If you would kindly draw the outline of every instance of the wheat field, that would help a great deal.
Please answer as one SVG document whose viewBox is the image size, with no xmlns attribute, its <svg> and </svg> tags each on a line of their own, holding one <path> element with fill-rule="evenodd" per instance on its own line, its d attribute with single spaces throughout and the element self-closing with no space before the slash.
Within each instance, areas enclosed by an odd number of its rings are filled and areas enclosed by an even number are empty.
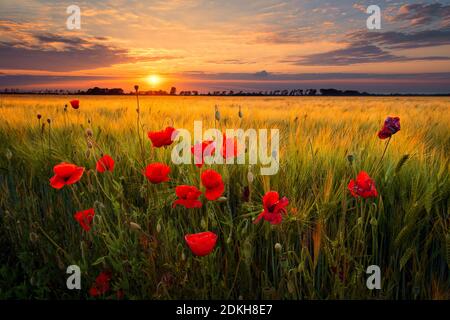
<svg viewBox="0 0 450 320">
<path fill-rule="evenodd" d="M 100 299 L 449 299 L 450 233 L 449 205 L 450 201 L 450 97 L 404 97 L 139 97 L 139 120 L 135 96 L 80 96 L 80 109 L 74 110 L 69 103 L 73 96 L 0 95 L 0 298 L 65 299 L 94 299 L 88 292 L 100 272 L 107 270 L 111 274 L 110 287 Z M 199 174 L 202 170 L 194 165 L 175 165 L 171 163 L 171 148 L 153 148 L 146 132 L 161 130 L 168 126 L 192 130 L 195 120 L 202 120 L 204 128 L 276 128 L 280 130 L 279 172 L 272 176 L 261 176 L 256 165 L 211 165 L 222 176 L 225 184 L 224 199 L 220 201 L 205 201 L 200 209 L 172 208 L 176 186 L 183 184 L 200 187 Z M 263 209 L 262 196 L 271 189 L 290 200 L 282 223 L 274 226 L 265 221 L 252 223 Z M 84 167 L 86 172 L 78 183 L 56 190 L 49 183 L 55 165 L 64 161 Z M 217 235 L 217 244 L 212 253 L 203 257 L 193 255 L 184 241 L 185 234 L 213 230 Z M 353 198 L 346 185 L 362 170 L 368 172 L 375 182 L 379 196 L 371 199 Z M 160 184 L 150 184 L 143 174 L 144 166 L 154 162 L 161 162 L 171 166 L 170 181 Z M 393 135 L 386 150 L 386 140 L 380 140 L 377 135 L 387 115 L 401 118 L 401 130 Z M 73 217 L 75 212 L 94 207 L 95 215 L 90 233 L 83 231 Z M 71 264 L 81 268 L 81 290 L 68 290 L 66 269 Z M 375 264 L 381 269 L 381 289 L 368 290 L 366 268 Z M 101 154 L 111 155 L 116 164 L 113 172 L 98 173 L 95 164 Z M 96 145 L 87 146 L 86 131 L 91 131 Z M 249 199 L 244 200 L 243 194 L 246 187 L 251 190 Z M 215 105 L 220 112 L 220 121 L 215 119 Z M 255 180 L 248 182 L 249 169 Z"/>
</svg>

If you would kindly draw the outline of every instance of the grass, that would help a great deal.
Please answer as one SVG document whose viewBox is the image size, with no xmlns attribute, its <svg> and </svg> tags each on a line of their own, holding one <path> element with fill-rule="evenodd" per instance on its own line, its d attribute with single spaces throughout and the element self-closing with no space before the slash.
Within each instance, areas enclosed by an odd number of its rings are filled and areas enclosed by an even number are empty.
<svg viewBox="0 0 450 320">
<path fill-rule="evenodd" d="M 0 104 L 0 298 L 85 299 L 96 276 L 105 269 L 112 272 L 111 289 L 104 298 L 115 298 L 116 290 L 124 290 L 126 299 L 238 299 L 449 299 L 450 233 L 449 205 L 450 199 L 449 157 L 450 143 L 450 98 L 335 98 L 313 97 L 290 98 L 146 97 L 140 97 L 140 132 L 145 147 L 142 152 L 137 134 L 136 97 L 82 97 L 79 110 L 64 107 L 72 97 L 1 95 Z M 242 192 L 247 183 L 248 165 L 212 166 L 225 178 L 227 202 L 205 202 L 202 209 L 172 208 L 175 186 L 181 184 L 199 185 L 199 169 L 193 165 L 172 165 L 170 158 L 171 148 L 152 149 L 145 133 L 150 130 L 160 130 L 168 125 L 193 130 L 193 120 L 203 120 L 203 128 L 280 128 L 280 170 L 276 176 L 260 176 L 257 166 L 251 169 L 256 178 L 251 185 L 251 202 L 242 202 Z M 275 190 L 289 199 L 288 214 L 280 225 L 272 226 L 264 220 L 256 225 L 251 222 L 262 210 L 261 196 L 268 190 Z M 86 168 L 85 176 L 76 184 L 58 191 L 49 186 L 53 166 L 63 160 Z M 195 257 L 184 242 L 184 234 L 212 230 L 218 235 L 217 247 L 208 257 Z M 347 190 L 347 184 L 361 170 L 367 171 L 375 181 L 380 196 L 375 199 L 354 199 Z M 144 166 L 157 160 L 172 166 L 171 181 L 160 185 L 150 185 L 142 174 Z M 87 147 L 85 133 L 89 127 L 99 148 L 117 160 L 114 173 L 99 174 L 94 170 L 100 149 Z M 378 167 L 386 143 L 375 136 L 388 114 L 401 117 L 401 131 L 394 135 L 383 159 Z M 92 230 L 88 233 L 83 231 L 73 217 L 74 212 L 94 207 L 96 212 Z M 82 273 L 82 290 L 67 290 L 65 269 L 72 264 L 80 266 Z M 380 265 L 382 290 L 367 290 L 365 269 L 371 264 Z M 219 123 L 215 122 L 215 104 L 222 114 Z M 129 226 L 131 221 L 140 225 L 140 230 Z M 240 105 L 244 118 L 237 117 Z"/>
</svg>

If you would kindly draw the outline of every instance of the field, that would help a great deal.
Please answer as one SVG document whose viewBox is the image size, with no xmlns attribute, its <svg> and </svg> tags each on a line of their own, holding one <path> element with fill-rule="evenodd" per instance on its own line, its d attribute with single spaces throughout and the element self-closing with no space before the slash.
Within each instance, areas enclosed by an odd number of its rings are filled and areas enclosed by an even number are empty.
<svg viewBox="0 0 450 320">
<path fill-rule="evenodd" d="M 74 96 L 34 96 L 0 95 L 0 298 L 67 299 L 388 299 L 449 299 L 450 233 L 449 205 L 450 201 L 450 98 L 394 97 L 335 98 L 317 97 L 280 98 L 184 97 L 140 97 L 139 120 L 135 96 L 109 97 L 80 96 L 80 109 L 64 108 Z M 203 128 L 276 128 L 280 130 L 280 171 L 274 176 L 259 176 L 258 166 L 238 165 L 176 165 L 171 162 L 171 148 L 153 148 L 146 132 L 161 130 L 168 126 L 192 130 L 194 120 L 203 120 Z M 201 195 L 202 208 L 173 207 L 176 186 L 183 184 L 200 187 L 200 173 L 211 167 L 220 173 L 225 184 L 224 199 L 209 202 Z M 271 189 L 290 199 L 282 223 L 273 225 L 266 221 L 253 222 L 263 209 L 262 198 Z M 76 183 L 58 190 L 49 186 L 54 166 L 64 161 L 86 168 L 83 177 Z M 194 255 L 186 244 L 184 235 L 210 230 L 217 234 L 217 243 L 211 254 L 201 257 Z M 378 196 L 366 199 L 353 197 L 347 186 L 362 169 L 375 181 Z M 152 162 L 161 162 L 171 166 L 170 181 L 158 184 L 151 184 L 143 174 L 145 167 Z M 391 139 L 381 140 L 376 136 L 387 116 L 400 116 L 401 128 Z M 75 212 L 94 207 L 95 215 L 90 232 L 83 230 L 74 218 Z M 377 264 L 381 271 L 381 290 L 368 290 L 366 268 Z M 68 265 L 78 265 L 81 270 L 81 290 L 67 290 Z M 89 292 L 100 272 L 107 272 L 110 278 L 108 290 L 94 298 Z M 110 155 L 115 161 L 114 171 L 102 173 L 96 172 L 96 163 L 102 153 Z M 215 120 L 215 104 L 220 112 L 220 121 Z M 248 182 L 249 169 L 255 180 Z M 237 116 L 241 105 L 242 117 Z"/>
</svg>

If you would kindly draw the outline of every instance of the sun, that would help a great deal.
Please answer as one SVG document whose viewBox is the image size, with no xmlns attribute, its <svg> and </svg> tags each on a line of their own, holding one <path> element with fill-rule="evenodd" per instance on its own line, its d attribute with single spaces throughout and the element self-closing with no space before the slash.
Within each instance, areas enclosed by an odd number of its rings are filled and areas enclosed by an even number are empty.
<svg viewBox="0 0 450 320">
<path fill-rule="evenodd" d="M 156 75 L 149 75 L 146 79 L 147 82 L 153 87 L 161 83 L 161 81 L 162 81 L 160 76 Z"/>
</svg>

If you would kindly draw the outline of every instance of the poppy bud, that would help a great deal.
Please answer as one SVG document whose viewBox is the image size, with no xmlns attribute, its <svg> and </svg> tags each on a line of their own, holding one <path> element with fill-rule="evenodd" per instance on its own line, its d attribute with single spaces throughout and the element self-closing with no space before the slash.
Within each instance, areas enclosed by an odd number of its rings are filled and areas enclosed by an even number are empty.
<svg viewBox="0 0 450 320">
<path fill-rule="evenodd" d="M 13 155 L 10 149 L 6 149 L 5 155 L 7 159 L 8 160 L 10 160 L 11 159 Z"/>
<path fill-rule="evenodd" d="M 89 149 L 88 148 L 85 152 L 85 157 L 88 158 L 90 157 L 91 153 Z"/>
<path fill-rule="evenodd" d="M 254 177 L 251 171 L 249 171 L 247 175 L 247 179 L 249 184 L 250 184 L 254 181 Z"/>
<path fill-rule="evenodd" d="M 353 163 L 354 157 L 352 154 L 348 154 L 350 155 L 347 155 L 347 159 L 351 165 Z"/>
<path fill-rule="evenodd" d="M 217 106 L 215 106 L 215 119 L 218 121 L 220 121 L 220 113 Z"/>
<path fill-rule="evenodd" d="M 89 140 L 87 143 L 87 147 L 90 149 L 94 146 L 92 144 Z"/>
<path fill-rule="evenodd" d="M 238 114 L 239 118 L 241 118 L 242 120 L 243 116 L 241 109 L 241 106 L 239 106 L 239 110 Z"/>
<path fill-rule="evenodd" d="M 207 229 L 207 223 L 206 222 L 202 217 L 201 222 L 200 224 L 203 229 Z"/>
<path fill-rule="evenodd" d="M 39 237 L 36 233 L 32 232 L 30 232 L 29 237 L 31 242 L 34 243 L 38 241 Z"/>
<path fill-rule="evenodd" d="M 37 114 L 37 119 L 41 119 L 42 117 L 42 115 L 41 114 Z"/>
<path fill-rule="evenodd" d="M 276 252 L 281 252 L 282 248 L 282 245 L 280 243 L 276 243 L 274 247 Z"/>
<path fill-rule="evenodd" d="M 157 233 L 160 233 L 161 229 L 161 224 L 158 222 L 156 229 Z"/>
<path fill-rule="evenodd" d="M 243 296 L 241 294 L 238 298 L 238 300 L 243 300 Z"/>
<path fill-rule="evenodd" d="M 49 124 L 51 123 L 51 119 L 49 117 L 47 120 L 48 125 Z"/>
<path fill-rule="evenodd" d="M 141 226 L 138 224 L 134 222 L 130 222 L 129 224 L 131 229 L 134 230 L 141 230 Z"/>
<path fill-rule="evenodd" d="M 86 136 L 91 137 L 93 136 L 93 132 L 92 129 L 88 128 L 86 130 Z"/>
<path fill-rule="evenodd" d="M 186 260 L 186 256 L 184 252 L 182 252 L 181 257 L 182 261 L 185 261 Z"/>
</svg>

